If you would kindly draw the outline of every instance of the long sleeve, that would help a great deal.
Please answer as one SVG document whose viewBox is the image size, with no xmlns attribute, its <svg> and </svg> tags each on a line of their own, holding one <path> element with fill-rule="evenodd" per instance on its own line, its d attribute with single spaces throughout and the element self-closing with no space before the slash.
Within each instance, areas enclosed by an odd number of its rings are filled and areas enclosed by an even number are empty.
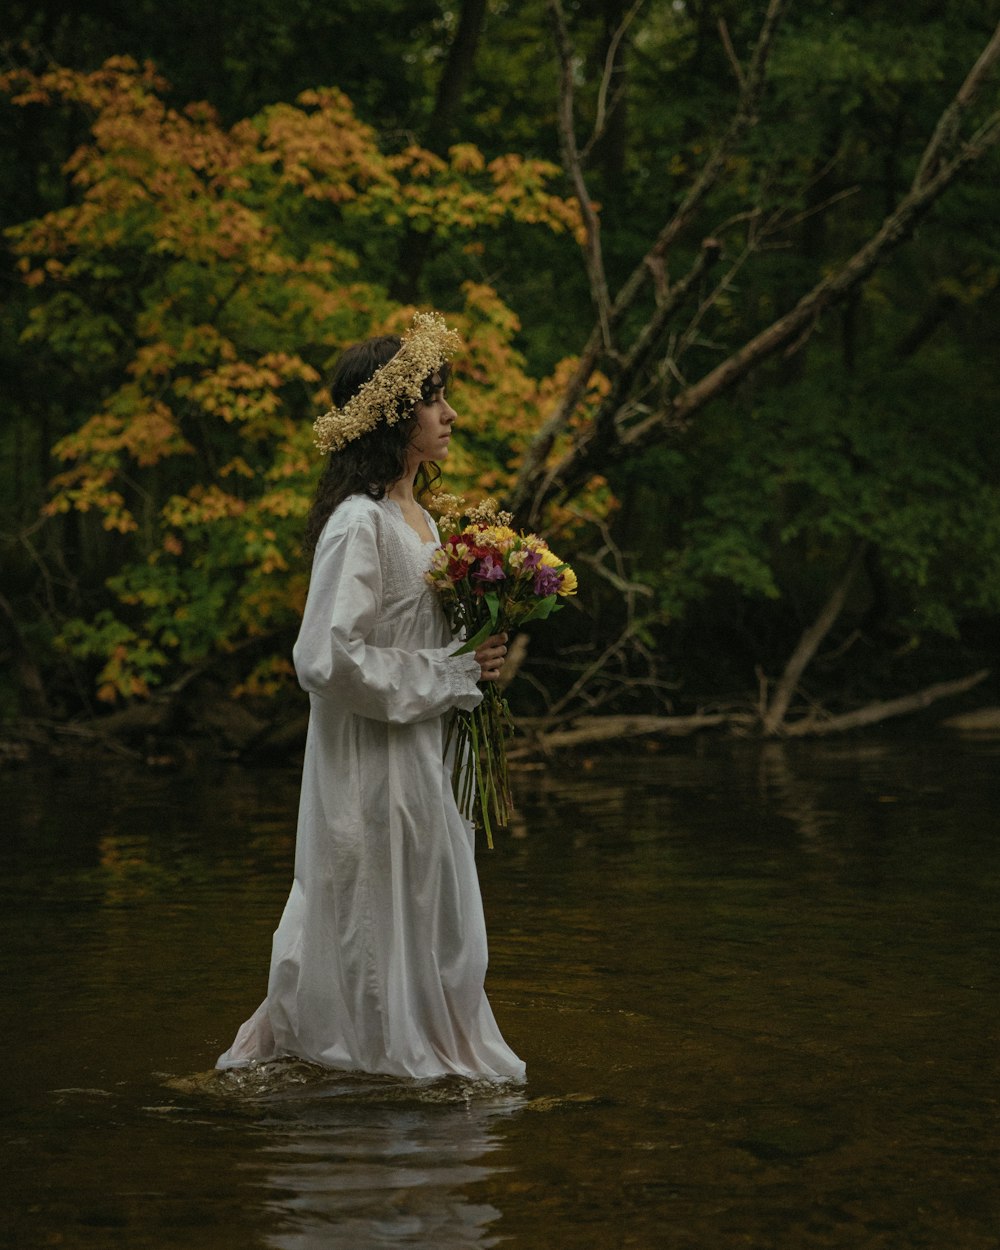
<svg viewBox="0 0 1000 1250">
<path fill-rule="evenodd" d="M 300 685 L 310 693 L 339 702 L 355 714 L 380 721 L 401 724 L 412 723 L 438 716 L 457 706 L 470 711 L 481 701 L 482 693 L 478 686 L 479 666 L 472 655 L 454 657 L 455 645 L 415 650 L 373 645 L 372 640 L 382 603 L 383 575 L 374 522 L 367 518 L 340 519 L 335 516 L 323 534 L 316 552 L 302 626 L 292 654 Z"/>
</svg>

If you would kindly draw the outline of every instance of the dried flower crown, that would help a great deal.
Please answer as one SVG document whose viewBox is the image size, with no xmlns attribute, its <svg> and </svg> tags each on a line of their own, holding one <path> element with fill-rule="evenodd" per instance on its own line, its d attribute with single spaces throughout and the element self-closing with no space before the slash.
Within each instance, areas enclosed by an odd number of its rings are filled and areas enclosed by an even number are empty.
<svg viewBox="0 0 1000 1250">
<path fill-rule="evenodd" d="M 397 423 L 410 407 L 422 398 L 422 385 L 463 345 L 457 331 L 448 328 L 443 317 L 435 312 L 416 312 L 410 328 L 403 334 L 400 350 L 368 379 L 342 408 L 332 407 L 314 422 L 315 445 L 322 452 L 339 451 L 350 442 L 369 432 L 381 422 L 391 425 Z"/>
</svg>

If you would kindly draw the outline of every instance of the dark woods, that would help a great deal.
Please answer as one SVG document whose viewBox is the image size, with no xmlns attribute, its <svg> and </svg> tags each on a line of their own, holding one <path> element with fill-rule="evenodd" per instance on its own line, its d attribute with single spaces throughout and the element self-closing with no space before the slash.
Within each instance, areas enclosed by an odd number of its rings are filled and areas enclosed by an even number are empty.
<svg viewBox="0 0 1000 1250">
<path fill-rule="evenodd" d="M 6 231 L 0 501 L 0 709 L 7 720 L 122 734 L 129 750 L 208 729 L 230 751 L 272 751 L 295 739 L 300 708 L 287 661 L 308 574 L 300 539 L 319 470 L 308 433 L 341 347 L 372 332 L 398 332 L 412 303 L 445 310 L 470 344 L 452 392 L 463 422 L 445 488 L 504 496 L 522 524 L 555 534 L 581 575 L 580 603 L 541 639 L 520 644 L 509 696 L 543 743 L 714 726 L 767 735 L 832 732 L 882 720 L 983 685 L 1000 637 L 1000 507 L 996 357 L 1000 40 L 990 4 L 949 2 L 903 14 L 891 3 L 536 1 L 519 5 L 394 2 L 325 11 L 251 3 L 210 6 L 13 5 L 5 54 L 1 199 Z"/>
</svg>

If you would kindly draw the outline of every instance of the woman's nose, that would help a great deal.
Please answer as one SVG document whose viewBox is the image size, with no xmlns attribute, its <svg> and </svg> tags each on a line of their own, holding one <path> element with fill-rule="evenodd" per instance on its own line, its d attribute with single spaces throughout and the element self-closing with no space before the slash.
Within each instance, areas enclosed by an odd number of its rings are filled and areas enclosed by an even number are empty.
<svg viewBox="0 0 1000 1250">
<path fill-rule="evenodd" d="M 444 418 L 447 423 L 453 423 L 457 418 L 457 414 L 447 401 L 445 401 L 444 410 Z"/>
</svg>

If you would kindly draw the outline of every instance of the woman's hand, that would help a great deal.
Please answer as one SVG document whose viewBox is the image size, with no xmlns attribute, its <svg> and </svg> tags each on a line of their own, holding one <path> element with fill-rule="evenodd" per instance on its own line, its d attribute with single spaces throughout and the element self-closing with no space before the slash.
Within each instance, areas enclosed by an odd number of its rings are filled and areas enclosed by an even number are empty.
<svg viewBox="0 0 1000 1250">
<path fill-rule="evenodd" d="M 488 637 L 473 653 L 480 666 L 481 672 L 480 680 L 485 682 L 498 680 L 502 669 L 507 650 L 506 644 L 508 636 L 506 632 Z"/>
</svg>

